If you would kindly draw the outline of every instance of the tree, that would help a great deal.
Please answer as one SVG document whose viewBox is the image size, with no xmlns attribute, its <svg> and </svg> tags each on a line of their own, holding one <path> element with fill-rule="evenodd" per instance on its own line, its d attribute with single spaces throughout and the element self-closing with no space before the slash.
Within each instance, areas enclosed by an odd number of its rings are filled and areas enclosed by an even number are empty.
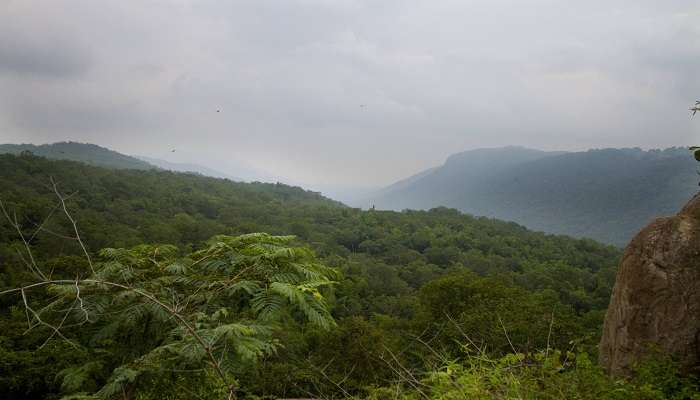
<svg viewBox="0 0 700 400">
<path fill-rule="evenodd" d="M 432 333 L 443 332 L 436 344 L 452 345 L 463 336 L 443 313 L 424 320 L 419 295 L 420 287 L 445 275 L 471 269 L 483 278 L 503 274 L 513 285 L 490 287 L 488 281 L 468 285 L 489 301 L 470 303 L 452 318 L 475 339 L 489 340 L 489 348 L 510 352 L 503 325 L 516 348 L 528 348 L 528 337 L 546 338 L 552 318 L 548 300 L 534 325 L 529 322 L 531 301 L 510 289 L 514 285 L 540 298 L 546 295 L 585 314 L 564 314 L 555 310 L 552 340 L 579 338 L 556 335 L 558 326 L 567 322 L 585 326 L 585 334 L 596 335 L 609 295 L 620 250 L 593 242 L 531 232 L 515 224 L 464 215 L 454 210 L 410 211 L 365 211 L 346 207 L 299 188 L 259 183 L 239 183 L 165 171 L 111 170 L 68 161 L 56 161 L 34 156 L 0 155 L 0 196 L 10 214 L 10 224 L 0 220 L 0 291 L 44 281 L 28 271 L 26 247 L 13 222 L 18 224 L 41 270 L 70 289 L 77 279 L 91 279 L 90 265 L 78 241 L 65 239 L 76 235 L 73 225 L 62 213 L 62 208 L 51 185 L 45 185 L 47 176 L 54 176 L 65 192 L 73 192 L 66 204 L 97 270 L 115 260 L 94 250 L 108 247 L 137 253 L 129 257 L 146 262 L 155 257 L 153 280 L 174 278 L 161 270 L 176 262 L 188 266 L 207 239 L 218 233 L 234 236 L 252 232 L 267 232 L 272 235 L 296 234 L 301 237 L 280 247 L 298 247 L 300 242 L 311 245 L 321 263 L 339 269 L 344 277 L 331 289 L 320 289 L 335 318 L 344 321 L 360 316 L 381 338 L 405 367 L 421 369 L 432 352 L 414 337 L 428 340 Z M 56 334 L 41 348 L 53 331 L 49 326 L 36 326 L 25 334 L 27 319 L 21 293 L 0 296 L 0 394 L 9 400 L 59 399 L 62 393 L 98 393 L 118 366 L 130 365 L 152 349 L 165 343 L 176 321 L 166 317 L 167 324 L 148 308 L 135 306 L 149 301 L 132 299 L 132 303 L 94 304 L 101 289 L 105 299 L 127 296 L 128 290 L 80 283 L 81 297 L 87 306 L 103 307 L 104 318 L 82 323 L 74 311 L 59 330 L 77 349 Z M 269 343 L 285 345 L 256 361 L 238 356 L 232 348 L 228 378 L 238 386 L 237 396 L 258 395 L 285 398 L 345 396 L 333 382 L 341 382 L 345 372 L 360 368 L 352 352 L 329 352 L 325 347 L 340 332 L 352 336 L 356 330 L 332 329 L 329 333 L 308 324 L 303 313 L 286 301 L 277 320 L 263 321 L 270 331 L 256 336 Z M 173 360 L 140 369 L 135 381 L 122 384 L 140 400 L 226 397 L 228 393 L 212 365 Z M 60 294 L 47 285 L 26 290 L 28 304 L 50 325 L 58 327 L 65 314 L 56 309 L 41 311 Z M 253 322 L 257 320 L 246 292 L 225 299 L 229 313 Z M 361 395 L 365 387 L 379 381 L 357 374 L 356 385 L 343 387 L 353 395 Z M 123 325 L 98 336 L 98 331 L 124 314 Z M 76 294 L 70 291 L 56 307 L 71 308 Z M 154 246 L 139 251 L 141 243 L 168 243 L 178 247 Z M 446 306 L 472 296 L 460 296 L 443 298 Z M 159 300 L 171 305 L 172 294 L 154 293 Z M 145 283 L 131 279 L 114 282 L 133 287 Z M 328 354 L 335 354 L 330 371 Z M 173 288 L 177 295 L 184 290 L 178 286 Z M 518 295 L 511 301 L 498 299 Z M 388 353 L 392 366 L 399 368 Z M 333 383 L 320 372 L 327 372 Z"/>
<path fill-rule="evenodd" d="M 440 332 L 440 337 L 433 344 L 440 343 L 445 351 L 452 355 L 462 354 L 465 348 L 469 351 L 478 351 L 485 349 L 500 355 L 510 352 L 527 352 L 534 349 L 544 349 L 553 344 L 561 346 L 582 336 L 582 329 L 577 323 L 571 307 L 562 305 L 552 291 L 529 292 L 500 276 L 482 278 L 471 272 L 463 272 L 438 278 L 424 285 L 420 291 L 420 315 L 417 321 L 424 331 Z"/>
<path fill-rule="evenodd" d="M 80 237 L 77 226 L 67 209 L 64 197 L 53 184 L 59 200 L 57 207 L 62 208 L 75 229 L 75 238 L 83 249 L 88 266 L 71 278 L 58 276 L 75 270 L 45 272 L 34 256 L 20 225 L 0 203 L 0 208 L 23 242 L 27 267 L 34 279 L 14 288 L 0 291 L 0 295 L 15 296 L 25 311 L 29 330 L 42 329 L 48 334 L 47 343 L 52 339 L 61 339 L 78 350 L 91 353 L 91 362 L 61 371 L 64 392 L 88 397 L 112 398 L 117 395 L 133 398 L 141 383 L 150 381 L 170 370 L 201 370 L 200 375 L 208 380 L 217 379 L 220 393 L 230 399 L 237 398 L 236 371 L 243 365 L 275 350 L 280 344 L 272 335 L 283 316 L 307 320 L 325 330 L 335 325 L 321 290 L 334 282 L 335 271 L 317 262 L 311 250 L 293 245 L 294 236 L 275 236 L 259 233 L 236 236 L 216 236 L 209 241 L 204 249 L 180 256 L 177 247 L 166 245 L 141 245 L 128 249 L 103 249 L 95 262 Z M 101 374 L 108 377 L 100 382 Z"/>
<path fill-rule="evenodd" d="M 696 161 L 700 162 L 700 146 L 692 146 L 688 148 L 693 154 Z M 692 116 L 696 116 L 695 115 L 699 110 L 700 112 L 700 100 L 696 101 L 694 106 L 688 110 L 692 111 Z M 697 173 L 700 175 L 700 172 Z"/>
</svg>

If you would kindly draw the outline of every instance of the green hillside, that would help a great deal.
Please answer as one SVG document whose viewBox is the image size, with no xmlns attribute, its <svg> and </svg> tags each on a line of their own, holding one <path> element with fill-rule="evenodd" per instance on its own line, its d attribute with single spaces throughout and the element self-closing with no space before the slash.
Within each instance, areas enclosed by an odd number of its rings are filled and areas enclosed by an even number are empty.
<svg viewBox="0 0 700 400">
<path fill-rule="evenodd" d="M 155 166 L 149 163 L 134 157 L 128 156 L 106 148 L 92 144 L 87 143 L 69 142 L 57 142 L 57 143 L 38 145 L 30 144 L 0 144 L 0 154 L 11 154 L 18 155 L 23 152 L 30 152 L 35 155 L 53 159 L 77 161 L 92 165 L 111 168 L 126 169 L 139 169 L 144 170 L 156 168 Z"/>
<path fill-rule="evenodd" d="M 129 286 L 144 278 L 144 290 L 155 291 L 163 303 L 176 305 L 175 294 L 188 286 L 237 278 L 222 274 L 224 264 L 248 259 L 257 264 L 304 253 L 303 263 L 315 259 L 340 273 L 331 287 L 301 295 L 327 299 L 327 307 L 338 326 L 329 330 L 317 324 L 305 324 L 299 311 L 278 309 L 275 321 L 260 320 L 269 326 L 236 336 L 249 346 L 274 345 L 277 350 L 234 359 L 227 369 L 237 384 L 239 398 L 338 397 L 355 396 L 381 399 L 394 389 L 398 365 L 413 371 L 434 371 L 449 360 L 460 360 L 467 369 L 473 352 L 466 347 L 469 342 L 479 347 L 482 360 L 495 360 L 488 370 L 460 369 L 461 379 L 492 379 L 483 393 L 493 393 L 515 370 L 490 369 L 516 365 L 521 354 L 536 356 L 549 347 L 567 350 L 575 346 L 582 360 L 595 355 L 602 319 L 612 287 L 619 250 L 595 242 L 532 232 L 516 224 L 466 215 L 449 208 L 401 212 L 352 209 L 312 192 L 280 184 L 242 183 L 168 171 L 107 169 L 68 161 L 59 161 L 28 155 L 0 155 L 0 198 L 11 216 L 15 214 L 23 237 L 27 239 L 40 268 L 50 272 L 53 279 L 72 280 L 90 273 L 90 267 L 75 240 L 71 223 L 56 210 L 57 200 L 49 183 L 52 178 L 69 198 L 67 204 L 97 268 Z M 217 378 L 186 346 L 163 354 L 160 346 L 174 350 L 179 332 L 173 320 L 149 303 L 136 303 L 127 292 L 108 298 L 85 286 L 80 299 L 99 308 L 88 310 L 88 322 L 80 314 L 63 314 L 60 293 L 72 293 L 69 284 L 64 292 L 54 289 L 26 291 L 32 305 L 55 304 L 41 311 L 44 320 L 67 327 L 60 331 L 77 347 L 55 337 L 45 324 L 29 329 L 20 292 L 0 298 L 0 392 L 8 399 L 57 399 L 72 393 L 97 393 L 104 398 L 162 399 L 221 398 Z M 623 389 L 637 394 L 637 385 L 607 380 L 594 365 L 565 361 L 546 370 L 518 370 L 525 380 L 519 390 L 550 395 L 566 390 L 587 394 L 583 387 L 591 384 L 610 394 Z M 0 291 L 37 280 L 26 272 L 27 253 L 19 234 L 6 220 L 0 226 Z M 245 293 L 219 298 L 214 287 L 201 291 L 191 293 L 201 311 L 185 315 L 203 325 L 207 315 L 250 321 L 256 314 L 245 306 Z M 238 253 L 202 264 L 202 254 L 253 240 L 262 240 L 253 253 Z M 235 236 L 254 232 L 297 235 L 291 249 L 281 252 L 264 236 Z M 552 378 L 538 386 L 528 373 L 551 374 Z M 210 236 L 228 235 L 212 246 L 204 243 Z M 151 247 L 142 243 L 170 243 L 177 247 Z M 658 390 L 655 385 L 643 380 L 644 390 Z M 97 251 L 103 247 L 132 248 L 120 250 Z M 316 256 L 299 250 L 308 245 Z M 448 388 L 433 387 L 435 395 Z M 201 270 L 196 276 L 181 275 Z"/>
<path fill-rule="evenodd" d="M 686 149 L 678 148 L 644 151 L 640 149 L 608 149 L 571 153 L 550 153 L 521 148 L 503 148 L 470 151 L 451 156 L 444 165 L 405 184 L 389 187 L 364 203 L 387 209 L 420 208 L 425 209 L 442 205 L 456 208 L 468 213 L 514 221 L 535 230 L 581 237 L 587 237 L 623 247 L 639 229 L 656 217 L 673 214 L 698 190 L 694 161 Z"/>
</svg>

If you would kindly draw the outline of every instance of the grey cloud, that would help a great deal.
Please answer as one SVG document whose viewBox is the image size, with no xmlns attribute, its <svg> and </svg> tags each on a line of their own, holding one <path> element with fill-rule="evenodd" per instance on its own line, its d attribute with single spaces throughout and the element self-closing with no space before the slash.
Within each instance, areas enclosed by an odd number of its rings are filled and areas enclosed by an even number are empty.
<svg viewBox="0 0 700 400">
<path fill-rule="evenodd" d="M 95 141 L 122 151 L 163 157 L 162 147 L 179 147 L 178 162 L 207 162 L 220 170 L 246 163 L 297 182 L 372 185 L 387 183 L 443 161 L 451 153 L 478 146 L 523 145 L 548 149 L 584 149 L 588 147 L 623 146 L 659 147 L 688 144 L 700 133 L 700 124 L 687 118 L 686 107 L 700 95 L 700 46 L 700 5 L 684 0 L 665 1 L 554 2 L 543 0 L 422 1 L 418 0 L 294 0 L 137 2 L 73 0 L 57 3 L 28 0 L 12 3 L 7 14 L 0 13 L 0 26 L 12 26 L 13 35 L 0 35 L 0 131 L 32 141 L 72 139 Z"/>
<path fill-rule="evenodd" d="M 78 56 L 65 53 L 58 49 L 50 48 L 28 48 L 24 47 L 19 43 L 8 43 L 0 41 L 0 70 L 20 75 L 26 75 L 44 77 L 69 77 L 79 75 L 85 71 L 87 67 L 86 60 Z"/>
<path fill-rule="evenodd" d="M 23 33 L 6 25 L 0 28 L 0 73 L 4 72 L 26 77 L 47 77 L 58 78 L 75 77 L 83 74 L 88 70 L 91 60 L 88 50 L 63 38 L 46 33 L 42 34 Z"/>
<path fill-rule="evenodd" d="M 13 103 L 12 116 L 12 122 L 21 130 L 40 132 L 51 132 L 55 135 L 73 135 L 79 132 L 93 134 L 101 131 L 104 135 L 121 134 L 147 129 L 158 129 L 161 125 L 153 115 L 140 107 L 138 103 L 97 103 L 86 100 L 63 103 L 59 101 L 47 101 L 40 99 L 28 99 L 24 102 Z"/>
</svg>

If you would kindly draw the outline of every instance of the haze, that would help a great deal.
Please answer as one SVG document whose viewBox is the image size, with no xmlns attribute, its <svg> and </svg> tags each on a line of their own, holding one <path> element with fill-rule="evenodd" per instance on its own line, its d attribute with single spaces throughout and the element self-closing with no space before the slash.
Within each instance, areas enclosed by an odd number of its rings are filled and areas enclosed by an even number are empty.
<svg viewBox="0 0 700 400">
<path fill-rule="evenodd" d="M 687 110 L 700 95 L 700 4 L 695 1 L 416 1 L 287 0 L 283 1 L 54 1 L 4 0 L 0 12 L 0 142 L 46 143 L 67 140 L 96 143 L 124 153 L 157 157 L 177 162 L 194 162 L 235 174 L 244 165 L 293 182 L 355 186 L 384 185 L 441 162 L 450 154 L 470 148 L 515 145 L 551 150 L 579 150 L 598 147 L 663 147 L 696 143 L 700 127 Z"/>
</svg>

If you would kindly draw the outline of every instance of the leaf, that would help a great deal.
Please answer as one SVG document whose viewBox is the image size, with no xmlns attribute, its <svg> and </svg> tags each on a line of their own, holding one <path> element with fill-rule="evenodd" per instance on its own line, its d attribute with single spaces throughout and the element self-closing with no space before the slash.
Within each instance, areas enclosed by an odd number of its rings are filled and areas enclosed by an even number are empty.
<svg viewBox="0 0 700 400">
<path fill-rule="evenodd" d="M 169 273 L 177 275 L 184 275 L 188 272 L 187 268 L 184 264 L 177 262 L 176 262 L 169 265 L 164 269 Z"/>
<path fill-rule="evenodd" d="M 236 293 L 240 291 L 243 291 L 250 295 L 257 292 L 261 290 L 261 289 L 258 283 L 253 281 L 243 280 L 245 281 L 240 281 L 231 285 L 226 288 L 228 294 L 231 295 Z"/>
<path fill-rule="evenodd" d="M 61 371 L 57 374 L 56 379 L 61 379 L 61 390 L 64 392 L 76 392 L 79 390 L 84 388 L 88 380 L 91 379 L 92 374 L 99 370 L 102 366 L 101 362 L 97 361 L 92 361 L 76 367 L 67 368 Z"/>
<path fill-rule="evenodd" d="M 106 384 L 97 392 L 97 396 L 104 399 L 108 399 L 125 391 L 127 385 L 134 382 L 139 375 L 139 371 L 133 369 L 126 366 L 120 366 L 115 369 Z"/>
</svg>

